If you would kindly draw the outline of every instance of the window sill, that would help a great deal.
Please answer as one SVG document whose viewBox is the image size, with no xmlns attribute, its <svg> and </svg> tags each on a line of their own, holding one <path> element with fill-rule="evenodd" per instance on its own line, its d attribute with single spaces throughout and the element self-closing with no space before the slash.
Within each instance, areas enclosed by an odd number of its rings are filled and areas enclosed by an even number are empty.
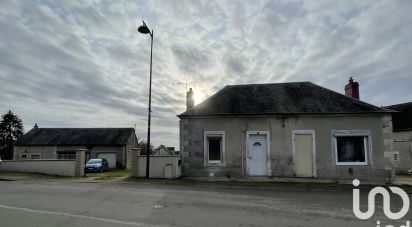
<svg viewBox="0 0 412 227">
<path fill-rule="evenodd" d="M 340 162 L 335 164 L 338 166 L 366 166 L 369 164 L 366 162 Z"/>
<path fill-rule="evenodd" d="M 225 166 L 224 163 L 205 163 L 205 166 L 210 167 L 221 167 Z"/>
</svg>

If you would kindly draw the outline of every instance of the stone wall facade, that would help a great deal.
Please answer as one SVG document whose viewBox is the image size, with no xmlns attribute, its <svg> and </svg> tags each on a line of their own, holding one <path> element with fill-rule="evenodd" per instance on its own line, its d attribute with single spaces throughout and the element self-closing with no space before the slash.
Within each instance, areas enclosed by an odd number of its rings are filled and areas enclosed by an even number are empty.
<svg viewBox="0 0 412 227">
<path fill-rule="evenodd" d="M 248 131 L 268 131 L 270 136 L 270 152 L 269 156 L 271 169 L 271 176 L 290 177 L 295 177 L 295 166 L 292 148 L 292 130 L 311 130 L 315 131 L 316 171 L 318 178 L 328 178 L 342 180 L 349 180 L 355 178 L 383 183 L 390 181 L 393 175 L 391 158 L 393 149 L 391 115 L 370 115 L 302 115 L 280 116 L 226 117 L 183 118 L 180 122 L 180 147 L 183 166 L 183 176 L 248 176 L 246 165 L 247 152 L 246 145 L 246 135 Z M 337 165 L 333 142 L 333 134 L 335 130 L 358 131 L 365 131 L 369 133 L 370 147 L 368 145 L 368 165 Z M 225 162 L 223 166 L 206 166 L 204 162 L 204 131 L 225 131 L 225 151 L 224 158 Z"/>
</svg>

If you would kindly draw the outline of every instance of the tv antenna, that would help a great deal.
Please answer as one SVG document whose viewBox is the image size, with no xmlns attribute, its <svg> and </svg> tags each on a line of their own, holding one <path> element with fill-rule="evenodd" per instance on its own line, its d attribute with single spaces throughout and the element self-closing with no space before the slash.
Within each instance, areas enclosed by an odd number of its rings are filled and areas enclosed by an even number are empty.
<svg viewBox="0 0 412 227">
<path fill-rule="evenodd" d="M 188 82 L 178 82 L 175 84 L 180 85 L 185 85 L 185 91 L 187 92 L 188 85 L 193 84 L 200 83 L 202 82 L 198 82 L 190 81 L 192 82 L 186 81 Z"/>
</svg>

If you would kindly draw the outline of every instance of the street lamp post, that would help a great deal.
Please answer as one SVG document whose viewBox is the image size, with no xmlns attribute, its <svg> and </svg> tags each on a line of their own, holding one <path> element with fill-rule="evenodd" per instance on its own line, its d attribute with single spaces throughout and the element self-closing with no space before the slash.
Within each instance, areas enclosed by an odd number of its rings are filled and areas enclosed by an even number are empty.
<svg viewBox="0 0 412 227">
<path fill-rule="evenodd" d="M 150 63 L 150 71 L 149 90 L 149 96 L 148 115 L 148 125 L 147 140 L 146 159 L 146 178 L 149 178 L 149 173 L 150 153 L 150 136 L 151 116 L 151 95 L 152 75 L 152 62 L 153 42 L 153 29 L 151 32 L 150 30 L 147 26 L 143 20 L 143 25 L 139 26 L 137 30 L 141 33 L 144 34 L 150 34 L 151 38 L 151 44 Z"/>
</svg>

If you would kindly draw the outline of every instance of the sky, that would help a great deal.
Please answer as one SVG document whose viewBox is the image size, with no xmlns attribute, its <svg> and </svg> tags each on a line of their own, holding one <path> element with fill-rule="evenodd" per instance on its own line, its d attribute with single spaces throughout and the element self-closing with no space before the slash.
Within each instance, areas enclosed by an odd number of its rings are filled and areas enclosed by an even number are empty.
<svg viewBox="0 0 412 227">
<path fill-rule="evenodd" d="M 137 136 L 146 139 L 150 51 L 150 36 L 139 33 L 135 30 L 144 21 L 154 32 L 153 57 L 152 111 L 152 141 L 153 145 L 179 146 L 179 119 L 175 116 L 185 111 L 185 83 L 194 90 L 197 103 L 230 84 L 271 83 L 309 81 L 341 93 L 350 75 L 360 84 L 360 100 L 379 106 L 412 101 L 412 1 L 371 0 L 341 1 L 335 0 L 297 1 L 228 1 L 220 0 L 126 1 L 26 0 L 17 1 L 1 0 L 0 8 L 0 113 L 6 113 L 9 109 L 22 118 L 26 132 L 36 123 L 41 127 L 135 127 Z"/>
</svg>

